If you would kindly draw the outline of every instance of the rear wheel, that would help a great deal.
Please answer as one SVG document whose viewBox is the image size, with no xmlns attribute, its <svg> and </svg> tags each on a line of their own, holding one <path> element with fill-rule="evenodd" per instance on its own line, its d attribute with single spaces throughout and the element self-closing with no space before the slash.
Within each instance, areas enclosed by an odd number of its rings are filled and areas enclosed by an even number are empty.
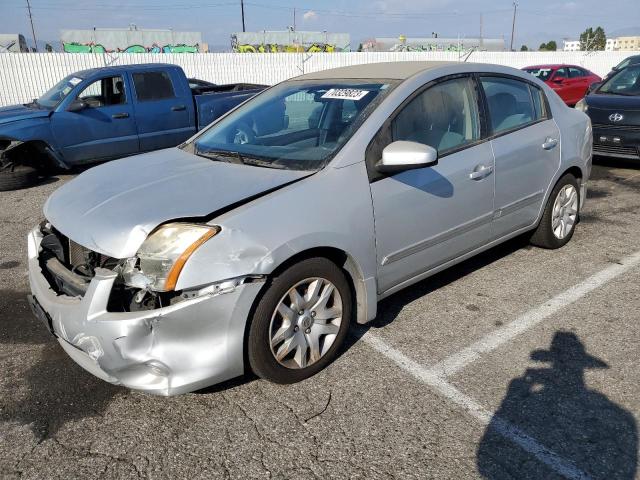
<svg viewBox="0 0 640 480">
<path fill-rule="evenodd" d="M 249 330 L 248 343 L 248 355 L 251 368 L 258 376 L 277 383 L 293 383 L 312 376 L 330 363 L 336 356 L 347 334 L 352 310 L 352 299 L 351 290 L 342 270 L 330 260 L 323 258 L 312 258 L 294 265 L 275 277 L 259 301 Z"/>
<path fill-rule="evenodd" d="M 531 243 L 542 248 L 554 249 L 562 247 L 572 238 L 579 215 L 580 196 L 578 182 L 572 174 L 567 174 L 558 181 L 549 198 L 540 223 L 530 239 Z"/>
</svg>

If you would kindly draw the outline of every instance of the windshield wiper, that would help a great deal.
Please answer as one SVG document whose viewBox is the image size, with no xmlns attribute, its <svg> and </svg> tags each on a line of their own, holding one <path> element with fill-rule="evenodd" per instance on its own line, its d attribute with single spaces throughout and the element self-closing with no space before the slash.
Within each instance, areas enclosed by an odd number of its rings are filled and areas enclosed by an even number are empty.
<svg viewBox="0 0 640 480">
<path fill-rule="evenodd" d="M 252 165 L 261 167 L 281 169 L 286 169 L 286 166 L 280 164 L 276 164 L 270 161 L 263 160 L 256 157 L 246 156 L 237 151 L 217 150 L 196 150 L 196 154 L 205 158 L 218 161 L 225 161 L 231 163 L 236 163 L 248 165 Z"/>
</svg>

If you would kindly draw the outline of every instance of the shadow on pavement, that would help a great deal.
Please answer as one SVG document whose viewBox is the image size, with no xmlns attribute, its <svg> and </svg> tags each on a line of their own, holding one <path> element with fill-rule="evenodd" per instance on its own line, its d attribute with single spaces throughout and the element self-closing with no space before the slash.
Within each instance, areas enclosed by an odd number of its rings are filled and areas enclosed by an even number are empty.
<svg viewBox="0 0 640 480">
<path fill-rule="evenodd" d="M 508 422 L 554 453 L 593 480 L 630 480 L 635 478 L 638 453 L 638 435 L 636 422 L 632 414 L 610 400 L 602 393 L 588 388 L 584 382 L 584 370 L 609 368 L 605 362 L 586 353 L 584 346 L 574 333 L 558 331 L 554 336 L 549 350 L 538 350 L 531 353 L 531 360 L 548 363 L 547 367 L 527 369 L 522 376 L 511 381 L 506 396 L 485 432 L 477 452 L 477 464 L 480 474 L 486 479 L 539 479 L 562 478 L 538 460 L 498 433 L 498 419 Z"/>
<path fill-rule="evenodd" d="M 53 436 L 66 423 L 93 416 L 101 416 L 113 398 L 124 390 L 99 379 L 84 371 L 69 358 L 56 341 L 36 319 L 32 314 L 26 300 L 26 292 L 7 290 L 0 290 L 0 367 L 4 372 L 3 390 L 0 396 L 0 421 L 17 422 L 22 425 L 29 425 L 38 440 L 42 441 Z"/>
</svg>

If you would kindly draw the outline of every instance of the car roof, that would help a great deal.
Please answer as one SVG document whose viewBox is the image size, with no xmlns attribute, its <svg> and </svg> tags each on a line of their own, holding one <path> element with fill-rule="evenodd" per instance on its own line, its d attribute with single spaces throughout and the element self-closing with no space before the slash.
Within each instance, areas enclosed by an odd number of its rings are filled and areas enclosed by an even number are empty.
<svg viewBox="0 0 640 480">
<path fill-rule="evenodd" d="M 132 69 L 141 70 L 164 68 L 177 68 L 176 65 L 164 63 L 150 63 L 146 64 L 132 64 L 112 66 L 93 68 L 80 71 L 75 73 L 75 75 L 81 78 L 86 78 L 93 75 L 108 72 L 118 73 L 119 72 L 128 71 Z"/>
<path fill-rule="evenodd" d="M 447 62 L 405 61 L 400 62 L 389 62 L 371 63 L 334 68 L 302 75 L 292 80 L 310 80 L 333 79 L 391 79 L 404 80 L 417 74 L 426 71 L 449 66 L 460 65 L 460 62 Z"/>
</svg>

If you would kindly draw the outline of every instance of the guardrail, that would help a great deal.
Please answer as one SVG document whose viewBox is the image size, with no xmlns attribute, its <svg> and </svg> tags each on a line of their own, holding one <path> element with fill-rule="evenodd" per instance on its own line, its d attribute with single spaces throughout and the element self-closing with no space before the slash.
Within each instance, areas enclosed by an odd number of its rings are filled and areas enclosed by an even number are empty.
<svg viewBox="0 0 640 480">
<path fill-rule="evenodd" d="M 76 71 L 109 65 L 161 62 L 180 65 L 190 77 L 199 78 L 220 84 L 238 82 L 273 84 L 300 74 L 336 67 L 363 63 L 401 61 L 463 61 L 500 64 L 519 68 L 529 65 L 559 63 L 580 65 L 602 76 L 626 57 L 638 52 L 471 52 L 370 52 L 364 53 L 353 52 L 349 53 L 289 53 L 249 54 L 227 53 L 170 54 L 130 53 L 109 54 L 55 53 L 0 53 L 0 106 L 23 103 L 38 97 L 65 76 Z"/>
</svg>

